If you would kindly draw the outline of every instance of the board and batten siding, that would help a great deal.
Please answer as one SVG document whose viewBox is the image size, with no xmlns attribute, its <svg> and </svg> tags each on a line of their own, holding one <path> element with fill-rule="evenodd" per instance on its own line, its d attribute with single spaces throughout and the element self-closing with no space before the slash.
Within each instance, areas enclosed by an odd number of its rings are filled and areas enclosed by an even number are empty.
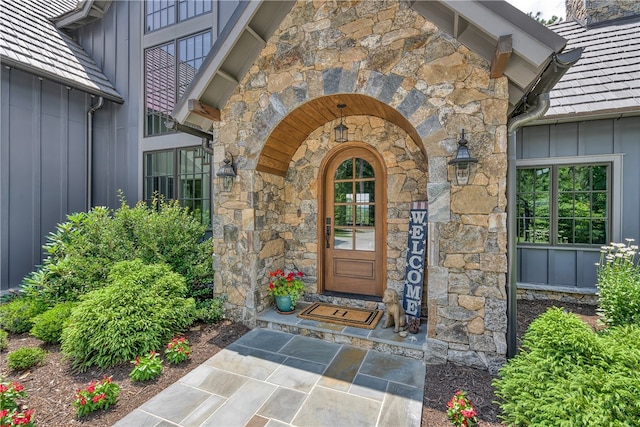
<svg viewBox="0 0 640 427">
<path fill-rule="evenodd" d="M 614 221 L 611 240 L 625 243 L 624 238 L 631 238 L 640 241 L 640 117 L 627 117 L 618 119 L 607 119 L 525 127 L 518 131 L 516 154 L 518 165 L 539 160 L 542 165 L 546 160 L 553 162 L 560 158 L 579 161 L 590 156 L 595 159 L 599 156 L 618 155 L 618 166 L 622 171 L 613 169 L 613 181 L 621 184 L 612 186 L 613 198 L 619 200 L 619 210 Z M 594 292 L 596 287 L 596 264 L 600 257 L 600 248 L 549 246 L 519 244 L 517 250 L 517 279 L 519 284 L 531 284 L 547 286 L 551 288 L 567 288 Z"/>
<path fill-rule="evenodd" d="M 129 2 L 117 1 L 112 3 L 105 15 L 100 19 L 78 29 L 76 35 L 78 41 L 101 69 L 125 100 L 124 104 L 105 102 L 105 106 L 94 113 L 93 128 L 94 141 L 93 148 L 93 204 L 117 208 L 120 204 L 118 193 L 122 192 L 129 204 L 135 204 L 140 197 L 138 193 L 138 183 L 140 179 L 138 143 L 142 131 L 143 85 L 142 70 L 143 64 L 142 43 L 144 2 L 137 1 Z"/>
<path fill-rule="evenodd" d="M 0 161 L 0 197 L 2 201 L 0 211 L 0 291 L 18 287 L 25 275 L 42 262 L 43 247 L 48 233 L 55 230 L 56 224 L 65 220 L 68 213 L 86 210 L 86 113 L 93 101 L 90 95 L 32 75 L 19 70 L 2 67 L 0 72 L 2 97 L 0 103 L 2 118 Z"/>
</svg>

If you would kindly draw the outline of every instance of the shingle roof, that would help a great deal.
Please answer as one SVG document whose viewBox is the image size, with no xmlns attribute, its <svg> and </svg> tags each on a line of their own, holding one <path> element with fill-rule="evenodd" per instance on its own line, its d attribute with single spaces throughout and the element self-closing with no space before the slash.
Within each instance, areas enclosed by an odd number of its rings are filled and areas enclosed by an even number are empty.
<svg viewBox="0 0 640 427">
<path fill-rule="evenodd" d="M 3 0 L 0 24 L 0 61 L 5 65 L 12 66 L 29 72 L 93 94 L 100 95 L 117 102 L 123 102 L 122 98 L 106 76 L 102 72 L 95 62 L 79 44 L 62 31 L 57 29 L 49 19 L 73 9 L 77 5 L 77 0 Z"/>
<path fill-rule="evenodd" d="M 568 40 L 566 50 L 584 46 L 584 51 L 580 60 L 567 72 L 550 93 L 551 107 L 542 120 L 557 119 L 578 115 L 582 117 L 610 115 L 614 113 L 640 112 L 640 15 L 631 19 L 613 21 L 608 24 L 586 28 L 575 22 L 565 22 L 549 27 Z"/>
</svg>

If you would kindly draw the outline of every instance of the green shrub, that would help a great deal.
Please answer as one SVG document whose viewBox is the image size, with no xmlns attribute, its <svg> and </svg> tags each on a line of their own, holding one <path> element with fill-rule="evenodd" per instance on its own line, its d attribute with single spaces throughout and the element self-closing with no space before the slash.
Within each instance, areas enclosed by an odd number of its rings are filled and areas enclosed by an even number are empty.
<svg viewBox="0 0 640 427">
<path fill-rule="evenodd" d="M 26 277 L 23 284 L 23 291 L 26 295 L 41 299 L 49 306 L 65 301 L 77 301 L 81 295 L 104 286 L 111 268 L 115 263 L 126 260 L 141 259 L 145 264 L 166 263 L 176 272 L 184 276 L 189 290 L 189 296 L 199 299 L 210 292 L 208 285 L 213 281 L 212 248 L 212 239 L 204 239 L 206 228 L 187 208 L 180 206 L 177 201 L 154 200 L 151 207 L 141 201 L 131 209 L 123 199 L 121 206 L 113 212 L 104 207 L 96 207 L 87 213 L 78 213 L 67 216 L 67 222 L 58 225 L 56 231 L 49 234 L 45 248 L 47 257 L 40 268 Z"/>
<path fill-rule="evenodd" d="M 5 350 L 8 348 L 8 333 L 4 330 L 0 329 L 0 351 Z"/>
<path fill-rule="evenodd" d="M 7 354 L 7 360 L 9 368 L 16 370 L 26 370 L 41 363 L 46 358 L 47 352 L 39 347 L 23 347 Z"/>
<path fill-rule="evenodd" d="M 38 300 L 23 297 L 14 299 L 7 303 L 0 305 L 0 328 L 16 334 L 28 332 L 33 325 L 33 318 L 46 310 L 46 306 Z"/>
<path fill-rule="evenodd" d="M 210 324 L 218 322 L 225 318 L 225 309 L 224 304 L 226 300 L 224 297 L 217 297 L 215 298 L 196 301 L 196 319 Z"/>
<path fill-rule="evenodd" d="M 532 322 L 524 337 L 521 352 L 501 368 L 498 379 L 493 382 L 506 424 L 518 426 L 627 426 L 629 420 L 640 418 L 640 402 L 637 398 L 637 392 L 640 388 L 640 344 L 637 339 L 640 329 L 637 325 L 611 328 L 607 333 L 597 335 L 575 315 L 566 313 L 557 308 L 552 308 Z"/>
<path fill-rule="evenodd" d="M 603 247 L 598 269 L 599 310 L 608 325 L 612 326 L 632 323 L 640 325 L 640 264 L 637 257 L 638 246 L 631 245 L 632 239 L 627 239 L 627 244 L 615 243 Z"/>
<path fill-rule="evenodd" d="M 187 292 L 184 278 L 178 274 L 171 271 L 170 267 L 164 264 L 146 265 L 140 260 L 118 262 L 113 268 L 108 279 L 110 285 L 86 294 L 74 309 L 62 334 L 62 352 L 73 360 L 74 369 L 84 370 L 93 365 L 108 367 L 134 359 L 137 355 L 161 348 L 172 337 L 186 329 L 194 321 L 195 305 L 193 299 L 184 297 Z"/>
<path fill-rule="evenodd" d="M 56 344 L 60 342 L 62 331 L 67 320 L 70 316 L 73 308 L 75 307 L 76 303 L 72 302 L 64 302 L 56 305 L 51 309 L 37 316 L 33 320 L 33 326 L 30 331 L 31 335 L 47 343 Z"/>
</svg>

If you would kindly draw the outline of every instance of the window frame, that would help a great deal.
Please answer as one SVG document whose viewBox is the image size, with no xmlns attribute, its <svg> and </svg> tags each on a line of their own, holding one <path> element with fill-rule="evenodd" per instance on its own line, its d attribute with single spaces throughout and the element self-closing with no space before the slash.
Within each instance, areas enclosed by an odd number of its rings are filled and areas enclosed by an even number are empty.
<svg viewBox="0 0 640 427">
<path fill-rule="evenodd" d="M 608 207 L 610 211 L 608 232 L 609 236 L 607 244 L 612 241 L 620 241 L 622 222 L 622 204 L 623 154 L 607 154 L 603 155 L 569 156 L 542 158 L 516 159 L 516 170 L 523 168 L 540 168 L 547 167 L 551 168 L 549 184 L 550 188 L 550 239 L 549 243 L 517 242 L 517 247 L 560 249 L 591 248 L 599 248 L 602 244 L 591 244 L 575 243 L 561 244 L 557 243 L 558 221 L 558 182 L 557 169 L 561 166 L 582 166 L 608 164 L 610 170 L 608 181 L 610 187 L 608 193 L 610 198 Z M 515 220 L 517 225 L 517 209 L 515 209 Z M 517 226 L 512 232 L 517 233 Z"/>
<path fill-rule="evenodd" d="M 154 29 L 149 29 L 148 24 L 149 13 L 148 12 L 148 7 L 150 3 L 154 2 L 154 0 L 144 0 L 144 33 L 147 34 L 153 33 L 187 21 L 213 12 L 214 8 L 214 0 L 195 0 L 197 2 L 210 4 L 210 9 L 186 18 L 180 20 L 180 7 L 181 3 L 188 3 L 188 0 L 167 0 L 166 3 L 170 4 L 166 9 L 173 7 L 172 18 L 173 16 L 173 22 L 164 26 L 160 26 Z M 156 13 L 155 9 L 152 13 Z"/>
<path fill-rule="evenodd" d="M 186 206 L 181 202 L 184 200 L 208 200 L 204 198 L 181 198 L 180 178 L 186 174 L 180 172 L 180 152 L 183 150 L 187 151 L 199 149 L 203 151 L 204 156 L 209 156 L 209 169 L 208 173 L 202 173 L 202 175 L 208 176 L 209 188 L 209 196 L 208 201 L 209 215 L 207 224 L 207 230 L 211 229 L 213 217 L 213 205 L 212 207 L 214 187 L 212 179 L 212 167 L 213 155 L 204 151 L 201 145 L 192 145 L 188 146 L 183 146 L 142 151 L 143 168 L 142 187 L 142 200 L 148 204 L 153 199 L 153 194 L 147 194 L 147 179 L 151 177 L 148 173 L 148 168 L 147 155 L 151 155 L 161 153 L 173 153 L 173 158 L 171 164 L 172 171 L 171 180 L 172 178 L 171 189 L 174 197 L 169 200 L 178 200 L 182 206 Z M 201 217 L 204 219 L 204 215 Z"/>
<path fill-rule="evenodd" d="M 162 42 L 143 49 L 143 81 L 144 113 L 143 111 L 144 122 L 143 137 L 146 138 L 166 135 L 172 133 L 164 125 L 162 118 L 164 113 L 160 111 L 150 114 L 148 106 L 148 84 L 150 72 L 148 72 L 148 53 L 155 49 L 160 49 L 165 46 L 173 46 L 174 60 L 172 65 L 173 75 L 173 84 L 171 88 L 173 99 L 173 105 L 175 106 L 181 97 L 180 92 L 182 82 L 180 78 L 181 72 L 181 63 L 187 64 L 197 59 L 201 60 L 200 67 L 203 64 L 213 45 L 213 39 L 214 35 L 212 30 L 209 28 Z M 182 61 L 180 60 L 182 51 L 180 47 L 181 42 L 204 35 L 209 34 L 209 46 L 205 53 L 203 49 L 204 56 L 196 57 Z M 161 117 L 157 132 L 149 133 L 149 116 Z M 153 72 L 157 72 L 163 68 L 153 69 Z M 185 91 L 191 82 L 190 80 L 185 87 Z M 194 78 L 199 69 L 199 67 L 194 74 Z M 155 123 L 151 128 L 156 129 Z"/>
</svg>

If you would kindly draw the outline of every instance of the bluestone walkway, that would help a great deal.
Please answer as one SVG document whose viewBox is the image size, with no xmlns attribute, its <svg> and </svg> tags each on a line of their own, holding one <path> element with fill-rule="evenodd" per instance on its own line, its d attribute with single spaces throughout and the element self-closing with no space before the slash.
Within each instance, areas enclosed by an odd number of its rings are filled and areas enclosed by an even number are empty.
<svg viewBox="0 0 640 427">
<path fill-rule="evenodd" d="M 331 427 L 350 426 L 420 426 L 425 373 L 425 367 L 421 361 L 401 356 L 391 355 L 308 337 L 263 329 L 255 329 L 245 335 L 119 421 L 115 426 L 253 426 L 327 426 Z"/>
</svg>

